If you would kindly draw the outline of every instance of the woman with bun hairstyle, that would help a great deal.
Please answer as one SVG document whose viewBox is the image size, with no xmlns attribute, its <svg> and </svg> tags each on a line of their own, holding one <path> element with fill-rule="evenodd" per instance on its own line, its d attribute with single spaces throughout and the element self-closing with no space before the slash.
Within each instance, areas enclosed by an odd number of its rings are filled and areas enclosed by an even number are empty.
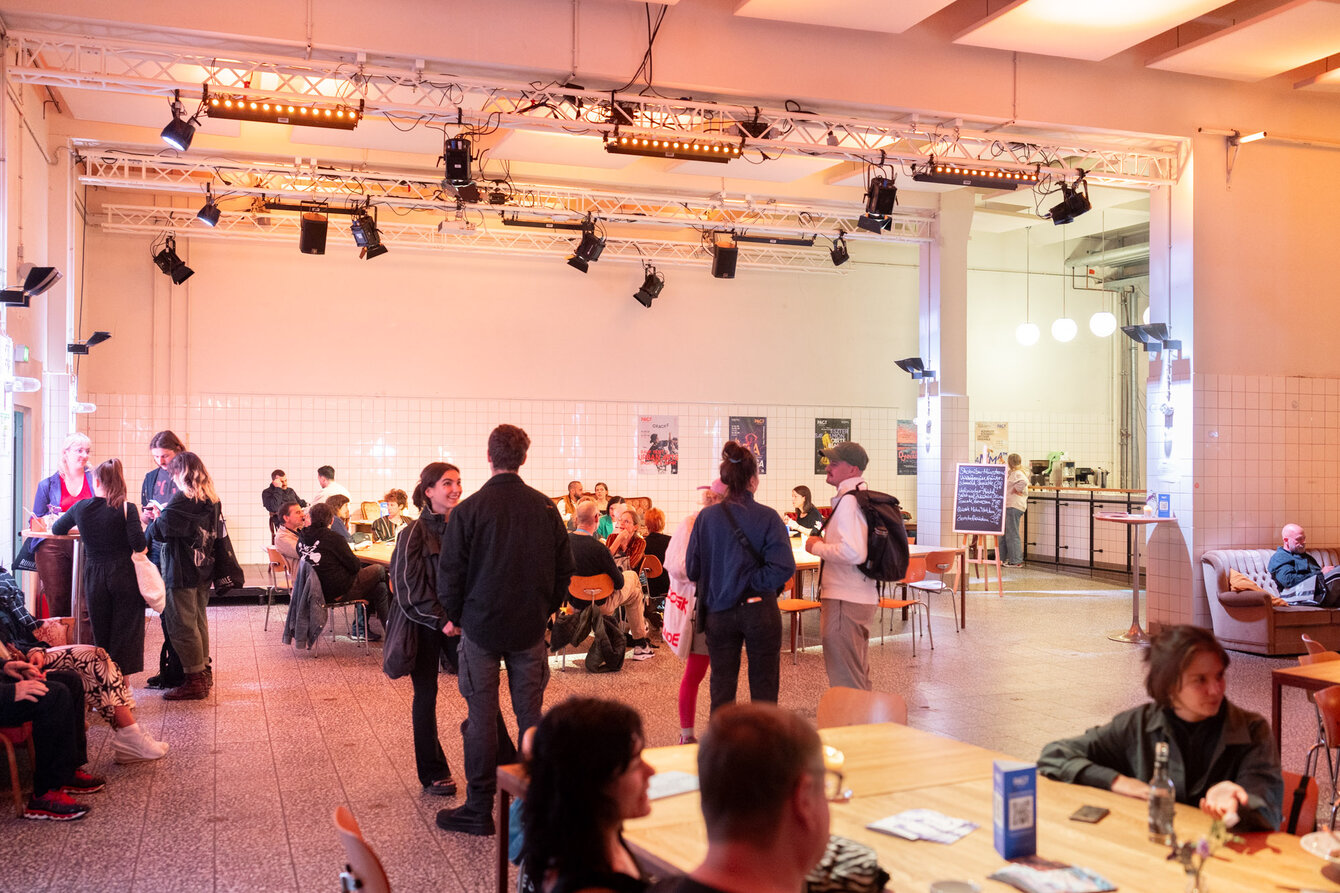
<svg viewBox="0 0 1340 893">
<path fill-rule="evenodd" d="M 712 711 L 735 700 L 738 683 L 741 646 L 748 653 L 750 701 L 777 702 L 780 672 L 781 616 L 776 602 L 780 590 L 795 573 L 795 563 L 789 537 L 779 514 L 753 498 L 759 482 L 757 463 L 753 454 L 733 440 L 724 445 L 719 473 L 728 493 L 721 503 L 701 509 L 689 539 L 686 564 L 688 578 L 697 583 L 699 604 L 698 623 L 705 626 L 711 672 L 710 691 Z"/>
</svg>

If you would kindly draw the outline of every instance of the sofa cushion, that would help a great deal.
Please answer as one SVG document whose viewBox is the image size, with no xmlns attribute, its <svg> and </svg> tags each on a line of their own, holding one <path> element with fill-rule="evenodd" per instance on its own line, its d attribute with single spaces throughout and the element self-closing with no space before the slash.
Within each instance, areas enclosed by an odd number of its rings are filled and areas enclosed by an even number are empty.
<svg viewBox="0 0 1340 893">
<path fill-rule="evenodd" d="M 1229 573 L 1229 585 L 1232 592 L 1241 592 L 1250 591 L 1263 592 L 1264 590 L 1248 577 L 1235 568 L 1230 568 Z"/>
<path fill-rule="evenodd" d="M 1333 612 L 1328 609 L 1315 607 L 1287 605 L 1273 608 L 1276 627 L 1304 627 L 1329 624 L 1332 619 Z"/>
<path fill-rule="evenodd" d="M 1259 589 L 1240 591 L 1223 591 L 1218 594 L 1218 602 L 1225 607 L 1258 607 L 1270 604 L 1270 595 Z"/>
</svg>

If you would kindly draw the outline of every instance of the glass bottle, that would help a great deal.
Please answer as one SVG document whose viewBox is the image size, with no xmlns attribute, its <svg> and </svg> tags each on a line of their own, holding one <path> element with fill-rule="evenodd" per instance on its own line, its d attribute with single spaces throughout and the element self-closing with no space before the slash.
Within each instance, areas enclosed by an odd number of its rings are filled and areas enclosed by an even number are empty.
<svg viewBox="0 0 1340 893">
<path fill-rule="evenodd" d="M 1174 819 L 1175 787 L 1168 770 L 1169 751 L 1167 742 L 1157 742 L 1155 752 L 1155 765 L 1153 775 L 1149 783 L 1148 804 L 1148 822 L 1151 841 L 1170 846 L 1174 841 Z"/>
</svg>

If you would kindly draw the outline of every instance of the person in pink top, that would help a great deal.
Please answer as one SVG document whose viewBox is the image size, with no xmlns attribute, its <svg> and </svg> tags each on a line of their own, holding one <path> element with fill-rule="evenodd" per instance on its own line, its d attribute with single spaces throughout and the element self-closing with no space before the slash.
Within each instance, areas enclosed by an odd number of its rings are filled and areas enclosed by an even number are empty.
<svg viewBox="0 0 1340 893">
<path fill-rule="evenodd" d="M 32 511 L 31 528 L 35 531 L 46 531 L 48 526 L 78 502 L 93 497 L 92 476 L 88 466 L 92 440 L 87 435 L 75 432 L 64 438 L 57 472 L 39 482 Z M 69 616 L 71 611 L 73 543 L 68 540 L 48 540 L 38 544 L 34 557 L 50 616 Z"/>
</svg>

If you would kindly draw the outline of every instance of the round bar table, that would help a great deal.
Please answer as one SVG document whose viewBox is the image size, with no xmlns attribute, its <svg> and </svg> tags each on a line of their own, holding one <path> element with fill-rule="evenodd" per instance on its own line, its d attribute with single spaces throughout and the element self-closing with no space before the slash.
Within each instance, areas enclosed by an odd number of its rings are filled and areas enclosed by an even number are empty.
<svg viewBox="0 0 1340 893">
<path fill-rule="evenodd" d="M 21 536 L 26 539 L 31 538 L 47 540 L 65 540 L 72 541 L 71 615 L 75 618 L 73 644 L 84 644 L 92 642 L 91 625 L 84 600 L 82 572 L 82 545 L 80 536 L 76 533 L 67 535 L 57 535 L 47 531 L 36 531 L 27 528 L 21 532 Z"/>
<path fill-rule="evenodd" d="M 1132 621 L 1128 630 L 1109 633 L 1108 638 L 1114 641 L 1135 644 L 1146 644 L 1151 640 L 1140 624 L 1140 563 L 1141 543 L 1145 534 L 1143 526 L 1176 521 L 1171 517 L 1163 518 L 1149 515 L 1120 512 L 1096 512 L 1093 517 L 1097 520 L 1123 524 L 1133 527 L 1132 534 L 1131 568 L 1132 584 Z"/>
</svg>

